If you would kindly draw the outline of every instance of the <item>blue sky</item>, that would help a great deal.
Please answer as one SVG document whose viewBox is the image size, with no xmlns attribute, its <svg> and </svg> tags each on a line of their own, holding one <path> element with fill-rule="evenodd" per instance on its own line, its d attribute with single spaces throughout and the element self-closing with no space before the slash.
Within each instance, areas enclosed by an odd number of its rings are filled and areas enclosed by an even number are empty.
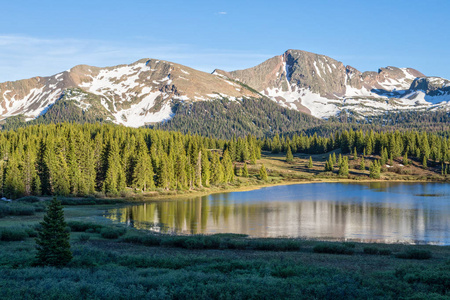
<svg viewBox="0 0 450 300">
<path fill-rule="evenodd" d="M 3 1 L 0 13 L 0 82 L 54 74 L 80 64 L 103 66 L 130 63 L 142 58 L 155 58 L 168 60 L 209 72 L 216 68 L 231 70 L 251 67 L 288 49 L 299 49 L 327 55 L 363 71 L 374 70 L 386 66 L 413 67 L 425 74 L 450 78 L 450 1 L 444 0 L 414 1 L 335 1 L 214 1 L 94 1 L 16 1 Z"/>
</svg>

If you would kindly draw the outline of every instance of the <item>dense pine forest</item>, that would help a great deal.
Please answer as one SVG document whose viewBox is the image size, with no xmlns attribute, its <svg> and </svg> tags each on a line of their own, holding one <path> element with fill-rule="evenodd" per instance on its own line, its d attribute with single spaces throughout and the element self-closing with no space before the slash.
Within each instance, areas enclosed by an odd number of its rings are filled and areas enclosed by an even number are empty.
<svg viewBox="0 0 450 300">
<path fill-rule="evenodd" d="M 96 192 L 101 192 L 107 195 L 115 195 L 127 188 L 144 191 L 157 188 L 166 190 L 173 189 L 180 190 L 231 182 L 234 178 L 233 161 L 254 160 L 260 157 L 260 148 L 255 137 L 240 138 L 229 141 L 215 139 L 193 135 L 184 135 L 180 133 L 145 129 L 136 129 L 112 125 L 86 124 L 82 125 L 65 123 L 54 125 L 38 125 L 0 133 L 0 151 L 2 159 L 0 168 L 2 195 L 13 199 L 25 195 L 91 195 Z"/>
<path fill-rule="evenodd" d="M 301 130 L 324 123 L 322 120 L 301 112 L 282 107 L 271 100 L 264 98 L 259 99 L 245 98 L 239 101 L 231 101 L 224 99 L 216 101 L 203 101 L 191 103 L 179 103 L 174 106 L 175 115 L 171 120 L 154 126 L 165 130 L 176 130 L 185 133 L 191 133 L 222 138 L 231 138 L 234 136 L 244 137 L 250 134 L 259 137 Z"/>
<path fill-rule="evenodd" d="M 425 168 L 429 165 L 440 165 L 442 174 L 447 174 L 450 155 L 448 138 L 436 134 L 414 131 L 381 132 L 344 130 L 328 137 L 298 134 L 259 139 L 255 136 L 225 140 L 166 131 L 141 128 L 137 129 L 105 124 L 64 124 L 37 125 L 20 128 L 14 131 L 0 131 L 0 152 L 2 159 L 0 163 L 0 183 L 3 196 L 14 199 L 26 195 L 66 195 L 83 196 L 101 193 L 108 195 L 117 195 L 128 188 L 136 191 L 163 190 L 186 190 L 213 185 L 227 184 L 234 181 L 236 175 L 247 174 L 246 165 L 241 169 L 236 169 L 235 161 L 253 164 L 261 157 L 261 150 L 288 153 L 287 158 L 292 161 L 292 153 L 320 154 L 339 149 L 343 154 L 350 153 L 354 157 L 376 155 L 380 157 L 379 164 L 383 165 L 396 159 L 402 158 L 404 164 L 408 164 L 409 159 L 416 159 Z"/>
<path fill-rule="evenodd" d="M 315 134 L 311 136 L 301 134 L 282 137 L 276 135 L 272 138 L 265 138 L 262 142 L 262 149 L 273 153 L 286 152 L 289 148 L 292 152 L 318 154 L 340 149 L 342 153 L 361 154 L 365 156 L 376 155 L 381 156 L 381 164 L 385 164 L 390 160 L 406 157 L 405 164 L 410 157 L 421 161 L 425 168 L 430 160 L 433 164 L 440 163 L 445 169 L 450 159 L 449 141 L 447 137 L 437 134 L 415 131 L 403 131 L 375 132 L 372 130 L 365 132 L 361 130 L 355 131 L 351 129 L 330 135 L 329 137 L 322 137 Z"/>
</svg>

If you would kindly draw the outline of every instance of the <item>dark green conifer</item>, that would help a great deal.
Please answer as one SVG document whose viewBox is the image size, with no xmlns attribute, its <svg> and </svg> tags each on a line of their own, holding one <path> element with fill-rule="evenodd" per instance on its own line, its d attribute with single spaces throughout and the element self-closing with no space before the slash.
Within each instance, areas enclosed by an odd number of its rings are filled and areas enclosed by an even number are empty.
<svg viewBox="0 0 450 300">
<path fill-rule="evenodd" d="M 66 230 L 67 225 L 64 219 L 64 212 L 60 202 L 54 197 L 47 209 L 47 213 L 44 217 L 36 239 L 37 249 L 38 252 L 36 256 L 37 261 L 37 265 L 62 267 L 68 264 L 72 258 L 72 254 L 69 241 L 70 235 Z"/>
</svg>

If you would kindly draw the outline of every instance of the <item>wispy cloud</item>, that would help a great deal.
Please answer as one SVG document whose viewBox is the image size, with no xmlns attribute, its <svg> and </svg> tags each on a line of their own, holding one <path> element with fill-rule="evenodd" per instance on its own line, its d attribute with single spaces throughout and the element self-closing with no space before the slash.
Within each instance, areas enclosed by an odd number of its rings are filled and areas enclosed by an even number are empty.
<svg viewBox="0 0 450 300">
<path fill-rule="evenodd" d="M 203 71 L 210 72 L 215 68 L 221 68 L 227 70 L 246 68 L 261 62 L 273 55 L 253 52 L 210 48 L 206 49 L 200 49 L 194 45 L 182 44 L 174 44 L 136 39 L 122 43 L 115 43 L 103 40 L 61 39 L 48 39 L 24 36 L 0 35 L 0 82 L 16 80 L 36 76 L 50 76 L 79 64 L 85 64 L 97 66 L 108 66 L 131 63 L 142 58 L 156 58 L 171 61 L 189 66 Z"/>
<path fill-rule="evenodd" d="M 227 15 L 227 12 L 223 11 L 217 13 L 220 15 Z"/>
</svg>

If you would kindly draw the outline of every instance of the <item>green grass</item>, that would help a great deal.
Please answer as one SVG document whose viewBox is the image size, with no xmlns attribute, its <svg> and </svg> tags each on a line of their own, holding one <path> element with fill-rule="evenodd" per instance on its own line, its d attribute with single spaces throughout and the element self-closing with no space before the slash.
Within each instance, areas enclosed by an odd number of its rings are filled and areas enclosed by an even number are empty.
<svg viewBox="0 0 450 300">
<path fill-rule="evenodd" d="M 285 239 L 251 239 L 240 236 L 199 236 L 178 238 L 173 236 L 155 235 L 134 231 L 128 233 L 119 240 L 105 240 L 97 233 L 72 232 L 71 241 L 74 258 L 66 268 L 32 267 L 35 253 L 33 240 L 29 237 L 22 242 L 0 243 L 0 298 L 57 299 L 78 299 L 85 298 L 108 299 L 112 298 L 149 299 L 183 298 L 202 299 L 259 299 L 263 298 L 280 299 L 419 299 L 425 297 L 433 299 L 445 299 L 449 294 L 450 273 L 449 248 L 426 246 L 427 251 L 436 252 L 432 259 L 411 264 L 405 264 L 405 260 L 392 256 L 366 255 L 363 250 L 370 246 L 356 243 L 354 248 L 338 243 L 325 243 L 354 251 L 353 256 L 314 253 L 314 247 L 326 245 L 320 242 Z M 245 250 L 225 249 L 206 249 L 199 247 L 177 247 L 178 242 L 189 245 L 189 241 L 205 241 L 209 239 L 222 243 L 230 240 L 248 242 Z M 272 242 L 297 242 L 300 248 L 289 251 L 278 251 L 264 247 L 260 250 L 251 249 L 262 242 L 268 245 Z M 382 245 L 400 253 L 417 247 L 401 245 Z M 162 240 L 171 241 L 163 246 L 158 245 Z"/>
</svg>

